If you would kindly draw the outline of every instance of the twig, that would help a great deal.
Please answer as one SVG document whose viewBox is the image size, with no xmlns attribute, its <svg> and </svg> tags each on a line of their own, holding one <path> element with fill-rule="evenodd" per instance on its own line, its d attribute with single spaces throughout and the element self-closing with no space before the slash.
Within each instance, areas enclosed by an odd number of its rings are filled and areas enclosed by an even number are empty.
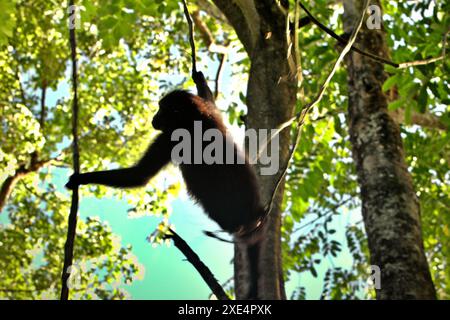
<svg viewBox="0 0 450 320">
<path fill-rule="evenodd" d="M 220 81 L 221 73 L 223 69 L 223 66 L 226 60 L 227 56 L 227 54 L 220 54 L 219 63 L 219 65 L 217 69 L 215 80 L 215 88 L 214 95 L 215 99 L 217 99 L 219 92 L 219 85 Z"/>
<path fill-rule="evenodd" d="M 325 218 L 330 214 L 332 214 L 336 212 L 337 210 L 338 209 L 352 200 L 353 200 L 353 197 L 350 197 L 333 206 L 333 207 L 323 213 L 314 219 L 300 226 L 294 230 L 292 231 L 295 232 L 296 232 L 314 223 L 323 218 Z"/>
<path fill-rule="evenodd" d="M 230 299 L 222 287 L 212 273 L 208 267 L 201 261 L 199 257 L 181 237 L 170 228 L 169 229 L 170 234 L 166 234 L 164 238 L 173 240 L 175 246 L 183 253 L 186 258 L 194 267 L 199 273 L 208 286 L 216 297 L 220 300 L 230 300 Z"/>
<path fill-rule="evenodd" d="M 211 32 L 207 26 L 202 20 L 200 16 L 200 12 L 197 10 L 192 13 L 192 19 L 195 26 L 199 31 L 200 35 L 206 46 L 208 51 L 212 53 L 225 54 L 229 53 L 229 47 L 226 45 L 217 44 L 213 37 L 213 36 Z"/>
<path fill-rule="evenodd" d="M 407 62 L 399 64 L 398 68 L 401 69 L 417 66 L 424 65 L 436 62 L 444 59 L 446 55 L 447 38 L 450 31 L 450 27 L 445 33 L 443 36 L 442 45 L 443 47 L 441 56 L 433 58 L 423 60 L 419 60 L 411 62 Z"/>
<path fill-rule="evenodd" d="M 73 259 L 73 253 L 76 230 L 78 205 L 79 200 L 78 187 L 75 187 L 72 192 L 71 206 L 68 221 L 67 237 L 64 249 L 64 264 L 61 278 L 62 284 L 60 300 L 68 300 L 69 295 L 68 280 L 70 275 L 68 272 L 68 268 L 72 265 Z M 73 97 L 72 112 L 73 158 L 74 173 L 78 174 L 80 170 L 78 140 L 78 93 L 77 72 L 76 41 L 75 26 L 72 21 L 73 17 L 69 15 L 69 30 L 71 54 L 72 66 L 72 75 Z M 74 0 L 69 0 L 69 8 L 77 9 L 74 4 Z M 76 15 L 75 11 L 70 13 Z"/>
</svg>

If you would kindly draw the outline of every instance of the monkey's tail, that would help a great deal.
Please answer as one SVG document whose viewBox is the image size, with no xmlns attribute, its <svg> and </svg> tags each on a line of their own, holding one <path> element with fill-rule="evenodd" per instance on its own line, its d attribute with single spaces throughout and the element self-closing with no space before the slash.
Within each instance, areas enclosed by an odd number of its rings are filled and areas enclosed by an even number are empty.
<svg viewBox="0 0 450 320">
<path fill-rule="evenodd" d="M 244 228 L 235 233 L 234 234 L 238 242 L 245 243 L 251 245 L 255 244 L 261 241 L 263 238 L 265 232 L 267 219 L 267 215 L 264 216 L 257 220 L 256 224 L 255 224 L 251 227 Z"/>
<path fill-rule="evenodd" d="M 218 240 L 223 242 L 236 244 L 237 243 L 254 244 L 262 240 L 264 234 L 266 221 L 267 221 L 267 214 L 261 218 L 251 227 L 243 227 L 239 230 L 233 234 L 235 240 L 229 240 L 222 237 L 217 234 L 219 232 L 228 232 L 226 231 L 215 231 L 217 232 L 203 230 L 203 233 L 207 236 Z"/>
<path fill-rule="evenodd" d="M 237 243 L 240 243 L 246 246 L 246 249 L 248 261 L 248 269 L 249 275 L 248 279 L 249 283 L 249 287 L 244 299 L 251 300 L 259 300 L 260 298 L 258 288 L 258 284 L 260 276 L 260 256 L 261 244 L 265 234 L 268 215 L 266 213 L 254 224 L 250 227 L 244 228 L 234 234 Z"/>
<path fill-rule="evenodd" d="M 217 235 L 216 233 L 208 231 L 203 231 L 206 235 L 224 242 L 237 244 L 243 246 L 248 258 L 248 288 L 246 293 L 244 299 L 249 300 L 259 300 L 258 283 L 260 273 L 259 264 L 259 260 L 261 244 L 266 228 L 267 215 L 265 215 L 250 227 L 244 227 L 234 233 L 234 239 L 233 241 L 225 239 Z"/>
<path fill-rule="evenodd" d="M 258 287 L 258 281 L 260 273 L 259 270 L 260 241 L 256 243 L 247 245 L 247 252 L 249 264 L 249 288 L 247 294 L 245 298 L 247 300 L 259 300 Z"/>
</svg>

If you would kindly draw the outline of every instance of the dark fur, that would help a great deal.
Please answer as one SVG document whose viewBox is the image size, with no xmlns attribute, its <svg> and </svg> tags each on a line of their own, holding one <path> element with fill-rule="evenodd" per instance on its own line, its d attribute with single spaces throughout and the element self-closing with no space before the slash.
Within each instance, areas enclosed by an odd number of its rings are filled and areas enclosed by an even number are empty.
<svg viewBox="0 0 450 320">
<path fill-rule="evenodd" d="M 193 121 L 201 121 L 203 130 L 214 128 L 220 130 L 224 138 L 224 149 L 227 142 L 233 144 L 235 157 L 246 157 L 238 148 L 227 131 L 219 112 L 213 103 L 185 91 L 173 91 L 160 101 L 160 108 L 152 122 L 155 129 L 162 131 L 150 146 L 141 160 L 131 168 L 86 173 L 71 177 L 67 187 L 72 189 L 75 185 L 86 184 L 100 184 L 120 188 L 128 188 L 144 186 L 149 180 L 171 160 L 171 150 L 176 142 L 171 142 L 171 134 L 175 129 L 182 128 L 189 130 L 193 136 Z M 244 235 L 253 231 L 264 216 L 264 210 L 261 204 L 256 175 L 253 169 L 246 159 L 244 164 L 181 164 L 180 168 L 190 195 L 204 208 L 205 212 L 225 230 L 229 232 Z"/>
<path fill-rule="evenodd" d="M 246 159 L 244 164 L 225 164 L 225 158 L 222 164 L 181 164 L 180 168 L 189 193 L 203 208 L 205 212 L 225 230 L 235 236 L 235 240 L 249 244 L 248 255 L 253 262 L 251 268 L 252 274 L 256 277 L 259 246 L 255 245 L 261 237 L 262 224 L 265 218 L 265 211 L 261 203 L 257 178 L 253 169 L 242 152 L 238 148 L 227 131 L 220 114 L 213 102 L 184 91 L 173 91 L 160 101 L 160 107 L 152 122 L 155 129 L 162 131 L 151 144 L 142 158 L 137 164 L 130 168 L 86 173 L 72 176 L 66 186 L 71 189 L 80 184 L 98 184 L 120 188 L 129 188 L 143 186 L 171 160 L 171 151 L 176 142 L 171 142 L 171 135 L 174 130 L 180 128 L 188 129 L 193 138 L 194 121 L 201 121 L 203 131 L 213 127 L 219 130 L 224 138 L 222 145 L 231 144 L 234 150 L 235 160 L 239 157 Z M 257 298 L 256 289 L 256 278 L 249 292 L 249 298 Z M 203 148 L 209 143 L 203 143 Z M 191 156 L 195 155 L 192 149 Z"/>
</svg>

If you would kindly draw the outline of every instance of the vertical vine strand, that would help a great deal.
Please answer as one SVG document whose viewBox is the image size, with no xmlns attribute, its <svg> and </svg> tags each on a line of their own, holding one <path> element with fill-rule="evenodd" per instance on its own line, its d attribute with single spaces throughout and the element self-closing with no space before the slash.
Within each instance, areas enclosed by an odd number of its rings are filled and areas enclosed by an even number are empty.
<svg viewBox="0 0 450 320">
<path fill-rule="evenodd" d="M 68 15 L 70 44 L 72 67 L 72 88 L 73 92 L 72 115 L 72 130 L 73 142 L 72 146 L 73 150 L 73 165 L 74 173 L 77 174 L 80 172 L 78 140 L 78 114 L 79 110 L 78 105 L 78 100 L 77 65 L 75 24 L 77 11 L 75 5 L 74 0 L 69 0 Z M 70 274 L 70 267 L 72 266 L 74 245 L 76 230 L 79 198 L 78 187 L 75 187 L 72 193 L 70 212 L 68 220 L 68 225 L 67 236 L 64 251 L 64 264 L 61 279 L 62 285 L 60 299 L 63 300 L 68 300 L 69 296 L 69 287 L 68 282 Z"/>
</svg>

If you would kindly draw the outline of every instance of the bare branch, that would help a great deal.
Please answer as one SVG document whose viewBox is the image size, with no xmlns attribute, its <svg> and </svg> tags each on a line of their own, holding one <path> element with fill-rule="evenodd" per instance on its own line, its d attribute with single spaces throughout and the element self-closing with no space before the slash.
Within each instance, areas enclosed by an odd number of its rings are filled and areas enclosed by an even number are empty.
<svg viewBox="0 0 450 320">
<path fill-rule="evenodd" d="M 207 26 L 202 20 L 200 16 L 200 12 L 197 10 L 192 13 L 192 19 L 196 27 L 199 31 L 203 41 L 204 41 L 208 51 L 212 53 L 228 54 L 229 48 L 226 46 L 216 44 L 216 43 L 212 34 Z"/>
<path fill-rule="evenodd" d="M 223 54 L 220 56 L 219 65 L 217 69 L 215 81 L 215 88 L 214 95 L 216 100 L 219 94 L 219 87 L 221 75 L 221 72 L 223 68 L 223 66 L 226 60 L 227 56 L 226 54 Z"/>
<path fill-rule="evenodd" d="M 42 130 L 43 130 L 45 123 L 47 113 L 46 106 L 46 98 L 47 86 L 47 82 L 44 78 L 42 81 L 41 94 L 41 108 L 39 122 L 41 129 Z"/>
<path fill-rule="evenodd" d="M 171 229 L 169 228 L 170 233 L 165 236 L 166 239 L 172 239 L 175 245 L 184 255 L 189 262 L 194 266 L 213 293 L 219 300 L 230 300 L 230 299 L 216 279 L 208 267 L 201 261 L 199 257 L 181 237 Z"/>
<path fill-rule="evenodd" d="M 294 230 L 293 231 L 293 232 L 297 232 L 302 229 L 317 222 L 319 220 L 327 217 L 330 215 L 334 214 L 340 208 L 348 203 L 354 199 L 354 195 L 352 195 L 352 196 L 344 200 L 330 208 L 326 211 L 321 213 L 319 216 L 312 220 L 300 226 Z"/>
</svg>

